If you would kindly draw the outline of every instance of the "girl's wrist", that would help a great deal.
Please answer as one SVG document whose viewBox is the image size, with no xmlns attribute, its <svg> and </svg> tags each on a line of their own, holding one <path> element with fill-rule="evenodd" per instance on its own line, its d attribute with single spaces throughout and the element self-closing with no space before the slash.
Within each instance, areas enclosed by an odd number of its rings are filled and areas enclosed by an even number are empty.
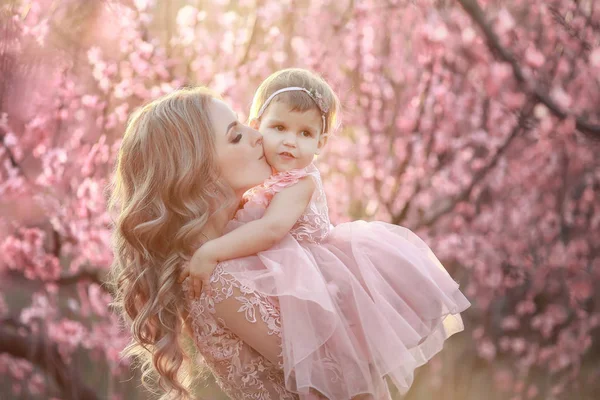
<svg viewBox="0 0 600 400">
<path fill-rule="evenodd" d="M 208 260 L 217 262 L 218 260 L 218 246 L 216 246 L 215 240 L 209 240 L 201 246 L 200 250 L 203 255 L 203 258 Z"/>
</svg>

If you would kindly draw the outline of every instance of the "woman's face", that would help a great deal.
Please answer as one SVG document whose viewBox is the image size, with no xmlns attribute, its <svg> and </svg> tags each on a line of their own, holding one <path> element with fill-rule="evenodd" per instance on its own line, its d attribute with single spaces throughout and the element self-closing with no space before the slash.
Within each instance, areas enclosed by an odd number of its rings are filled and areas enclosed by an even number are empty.
<svg viewBox="0 0 600 400">
<path fill-rule="evenodd" d="M 216 160 L 221 172 L 221 178 L 240 196 L 248 189 L 260 184 L 270 176 L 271 170 L 264 156 L 262 141 L 262 137 L 259 132 L 239 122 L 237 116 L 228 105 L 218 99 L 213 99 L 209 107 L 215 135 Z"/>
</svg>

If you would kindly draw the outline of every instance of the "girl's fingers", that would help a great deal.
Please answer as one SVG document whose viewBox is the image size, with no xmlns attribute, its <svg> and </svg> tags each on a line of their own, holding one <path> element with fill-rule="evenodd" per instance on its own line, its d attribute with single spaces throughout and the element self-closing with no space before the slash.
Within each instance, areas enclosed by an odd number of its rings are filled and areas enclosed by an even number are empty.
<svg viewBox="0 0 600 400">
<path fill-rule="evenodd" d="M 177 281 L 178 283 L 182 283 L 189 275 L 189 271 L 186 267 L 180 274 Z"/>
<path fill-rule="evenodd" d="M 193 283 L 194 289 L 194 294 L 196 299 L 198 299 L 200 296 L 202 289 L 202 285 L 203 283 L 201 279 L 199 278 L 195 278 Z"/>
</svg>

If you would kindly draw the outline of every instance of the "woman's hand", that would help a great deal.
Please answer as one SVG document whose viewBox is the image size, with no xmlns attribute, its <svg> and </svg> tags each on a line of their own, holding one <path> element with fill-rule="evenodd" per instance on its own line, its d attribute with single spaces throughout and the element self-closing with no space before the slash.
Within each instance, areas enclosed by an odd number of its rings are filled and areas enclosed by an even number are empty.
<svg viewBox="0 0 600 400">
<path fill-rule="evenodd" d="M 191 281 L 190 290 L 193 298 L 199 298 L 204 284 L 208 284 L 210 277 L 218 262 L 212 251 L 210 241 L 205 243 L 195 252 L 184 270 L 179 277 L 178 282 L 182 282 L 189 276 Z"/>
</svg>

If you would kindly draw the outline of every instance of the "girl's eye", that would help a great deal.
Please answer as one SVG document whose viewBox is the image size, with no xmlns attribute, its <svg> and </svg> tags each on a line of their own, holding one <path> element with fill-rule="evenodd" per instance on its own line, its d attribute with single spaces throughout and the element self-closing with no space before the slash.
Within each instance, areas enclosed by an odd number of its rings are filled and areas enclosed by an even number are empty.
<svg viewBox="0 0 600 400">
<path fill-rule="evenodd" d="M 280 125 L 276 125 L 278 126 L 275 126 L 275 130 L 279 131 L 280 132 L 284 130 L 284 127 Z"/>
<path fill-rule="evenodd" d="M 311 132 L 307 131 L 303 131 L 302 133 L 303 137 L 312 137 L 312 136 Z"/>
<path fill-rule="evenodd" d="M 242 134 L 240 133 L 235 136 L 235 137 L 232 141 L 232 143 L 239 143 L 242 137 Z"/>
</svg>

